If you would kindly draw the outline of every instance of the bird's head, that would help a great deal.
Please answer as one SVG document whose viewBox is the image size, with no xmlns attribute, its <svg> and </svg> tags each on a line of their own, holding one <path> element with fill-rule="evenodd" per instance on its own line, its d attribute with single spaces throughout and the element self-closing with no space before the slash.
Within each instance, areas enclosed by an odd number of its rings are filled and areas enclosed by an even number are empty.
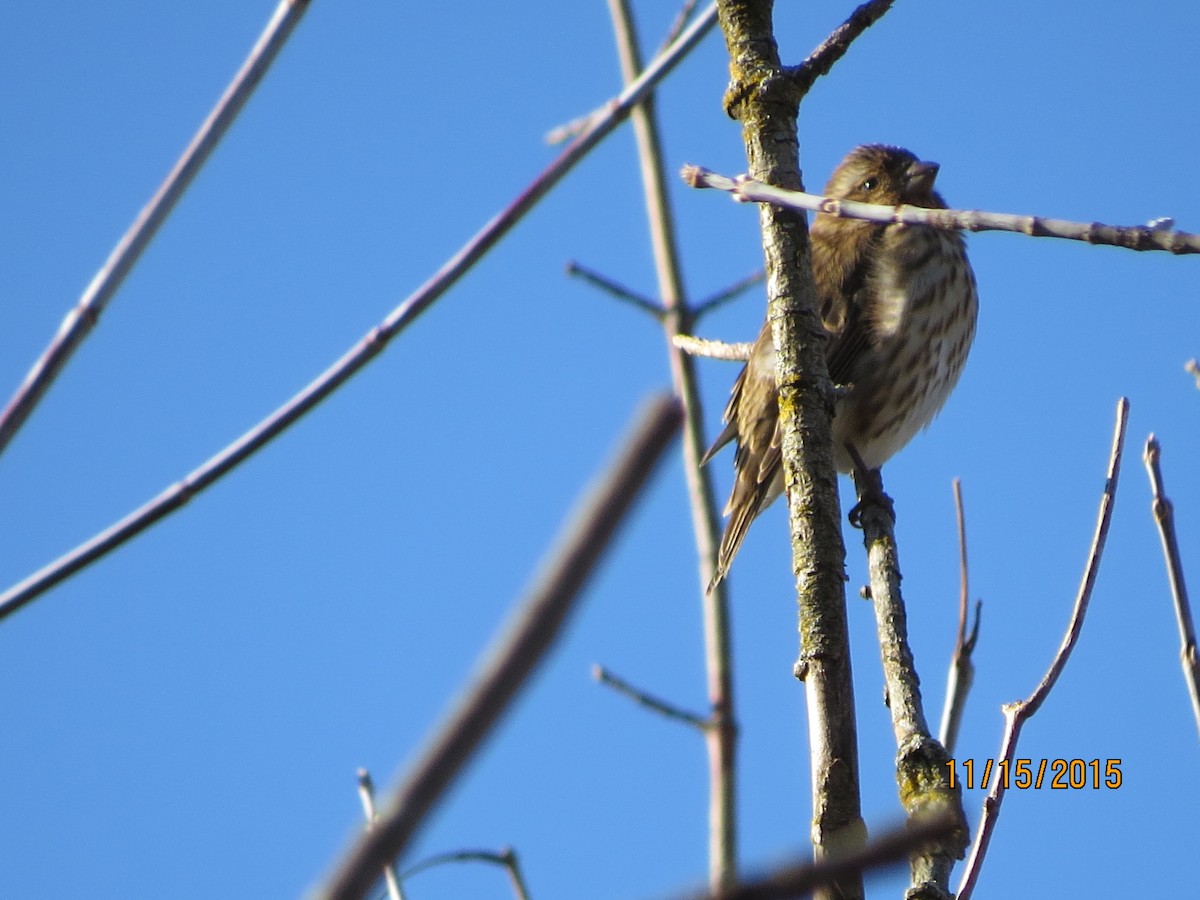
<svg viewBox="0 0 1200 900">
<path fill-rule="evenodd" d="M 858 146 L 847 155 L 835 170 L 825 189 L 826 196 L 842 200 L 848 200 L 894 206 L 906 204 L 930 208 L 944 208 L 945 204 L 933 187 L 939 168 L 938 164 L 920 160 L 908 150 L 892 146 L 873 144 Z"/>
</svg>

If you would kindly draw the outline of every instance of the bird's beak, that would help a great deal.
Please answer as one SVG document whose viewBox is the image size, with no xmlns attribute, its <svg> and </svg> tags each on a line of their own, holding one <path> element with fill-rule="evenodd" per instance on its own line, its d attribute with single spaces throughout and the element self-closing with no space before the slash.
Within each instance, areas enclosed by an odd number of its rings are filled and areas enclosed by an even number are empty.
<svg viewBox="0 0 1200 900">
<path fill-rule="evenodd" d="M 940 167 L 937 163 L 918 160 L 912 163 L 906 170 L 904 196 L 906 200 L 912 200 L 924 198 L 931 192 Z"/>
</svg>

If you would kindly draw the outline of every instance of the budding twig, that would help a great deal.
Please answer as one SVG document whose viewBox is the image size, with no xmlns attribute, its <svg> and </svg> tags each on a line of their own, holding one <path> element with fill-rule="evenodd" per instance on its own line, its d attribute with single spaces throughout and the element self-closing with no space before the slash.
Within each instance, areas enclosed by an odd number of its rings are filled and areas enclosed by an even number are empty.
<svg viewBox="0 0 1200 900">
<path fill-rule="evenodd" d="M 1021 730 L 1025 722 L 1035 714 L 1048 696 L 1062 672 L 1079 636 L 1092 593 L 1111 520 L 1122 456 L 1129 409 L 1129 400 L 1122 397 L 1118 403 L 1116 422 L 1096 528 L 1066 633 L 1046 673 L 1028 699 L 1003 706 L 1005 725 L 997 771 L 1006 773 L 1011 770 Z M 969 854 L 957 894 L 957 900 L 969 900 L 972 893 L 997 822 L 1000 808 L 1008 786 L 1008 778 L 997 775 L 985 800 L 978 830 Z"/>
<path fill-rule="evenodd" d="M 1165 495 L 1160 463 L 1161 447 L 1154 435 L 1149 435 L 1143 457 L 1151 483 L 1153 495 L 1152 512 L 1160 534 L 1181 641 L 1181 663 L 1191 699 L 1198 729 L 1200 727 L 1200 662 L 1198 658 L 1196 633 L 1184 578 L 1175 525 L 1173 504 Z"/>
<path fill-rule="evenodd" d="M 731 193 L 737 201 L 766 203 L 798 211 L 812 211 L 840 217 L 878 222 L 928 226 L 948 230 L 1017 232 L 1036 237 L 1048 237 L 1121 247 L 1139 251 L 1167 251 L 1178 255 L 1200 253 L 1200 235 L 1150 225 L 1116 226 L 1099 223 L 1082 223 L 1044 217 L 973 211 L 902 206 L 895 207 L 829 198 L 819 195 L 777 188 L 744 175 L 730 178 L 697 166 L 687 165 L 681 172 L 684 181 L 692 187 L 718 189 Z"/>
</svg>

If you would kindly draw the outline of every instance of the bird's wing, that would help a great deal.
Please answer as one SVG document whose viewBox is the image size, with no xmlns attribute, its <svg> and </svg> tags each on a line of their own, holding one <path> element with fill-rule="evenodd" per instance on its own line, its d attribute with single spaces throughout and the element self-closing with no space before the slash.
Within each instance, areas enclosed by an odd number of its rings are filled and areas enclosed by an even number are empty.
<svg viewBox="0 0 1200 900">
<path fill-rule="evenodd" d="M 873 342 L 871 322 L 864 312 L 871 302 L 870 262 L 877 254 L 871 251 L 882 237 L 882 229 L 873 229 L 855 242 L 854 253 L 840 253 L 832 251 L 826 242 L 826 233 L 817 227 L 813 228 L 814 276 L 819 297 L 822 320 L 827 333 L 826 360 L 831 380 L 835 385 L 852 385 L 857 361 Z"/>
</svg>

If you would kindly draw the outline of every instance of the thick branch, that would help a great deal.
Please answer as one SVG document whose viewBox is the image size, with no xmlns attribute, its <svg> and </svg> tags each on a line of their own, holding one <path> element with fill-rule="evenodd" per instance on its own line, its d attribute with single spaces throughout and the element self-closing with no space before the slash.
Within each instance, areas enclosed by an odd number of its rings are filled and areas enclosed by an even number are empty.
<svg viewBox="0 0 1200 900">
<path fill-rule="evenodd" d="M 897 745 L 896 774 L 902 806 L 912 819 L 935 815 L 954 817 L 959 825 L 941 841 L 927 845 L 910 857 L 912 887 L 906 896 L 909 900 L 948 900 L 950 874 L 956 860 L 961 859 L 968 843 L 968 832 L 960 787 L 954 783 L 947 767 L 948 754 L 928 728 L 912 651 L 908 642 L 906 612 L 900 588 L 901 578 L 894 532 L 894 520 L 889 504 L 867 502 L 860 517 L 868 560 L 871 596 L 876 616 L 887 699 Z"/>
<path fill-rule="evenodd" d="M 813 791 L 812 839 L 819 859 L 861 846 L 866 835 L 860 812 L 856 727 L 845 604 L 844 575 L 845 551 L 840 532 L 840 510 L 832 451 L 831 418 L 834 394 L 824 356 L 824 329 L 818 313 L 805 217 L 764 203 L 760 208 L 768 291 L 768 313 L 776 355 L 783 462 L 798 600 L 801 646 L 797 672 L 806 682 Z M 725 96 L 726 111 L 741 123 L 751 173 L 761 181 L 796 189 L 801 188 L 797 134 L 798 96 L 780 63 L 768 0 L 725 0 L 719 3 L 720 22 L 730 57 L 731 82 Z M 861 877 L 852 876 L 820 896 L 862 897 Z"/>
<path fill-rule="evenodd" d="M 493 641 L 474 680 L 421 753 L 397 791 L 390 797 L 374 827 L 357 839 L 317 897 L 341 900 L 359 900 L 367 894 L 383 867 L 402 852 L 464 766 L 473 755 L 554 642 L 587 581 L 639 493 L 678 430 L 683 413 L 674 397 L 660 397 L 640 414 L 634 430 L 600 482 L 584 498 L 562 532 L 557 545 L 503 631 Z"/>
</svg>

